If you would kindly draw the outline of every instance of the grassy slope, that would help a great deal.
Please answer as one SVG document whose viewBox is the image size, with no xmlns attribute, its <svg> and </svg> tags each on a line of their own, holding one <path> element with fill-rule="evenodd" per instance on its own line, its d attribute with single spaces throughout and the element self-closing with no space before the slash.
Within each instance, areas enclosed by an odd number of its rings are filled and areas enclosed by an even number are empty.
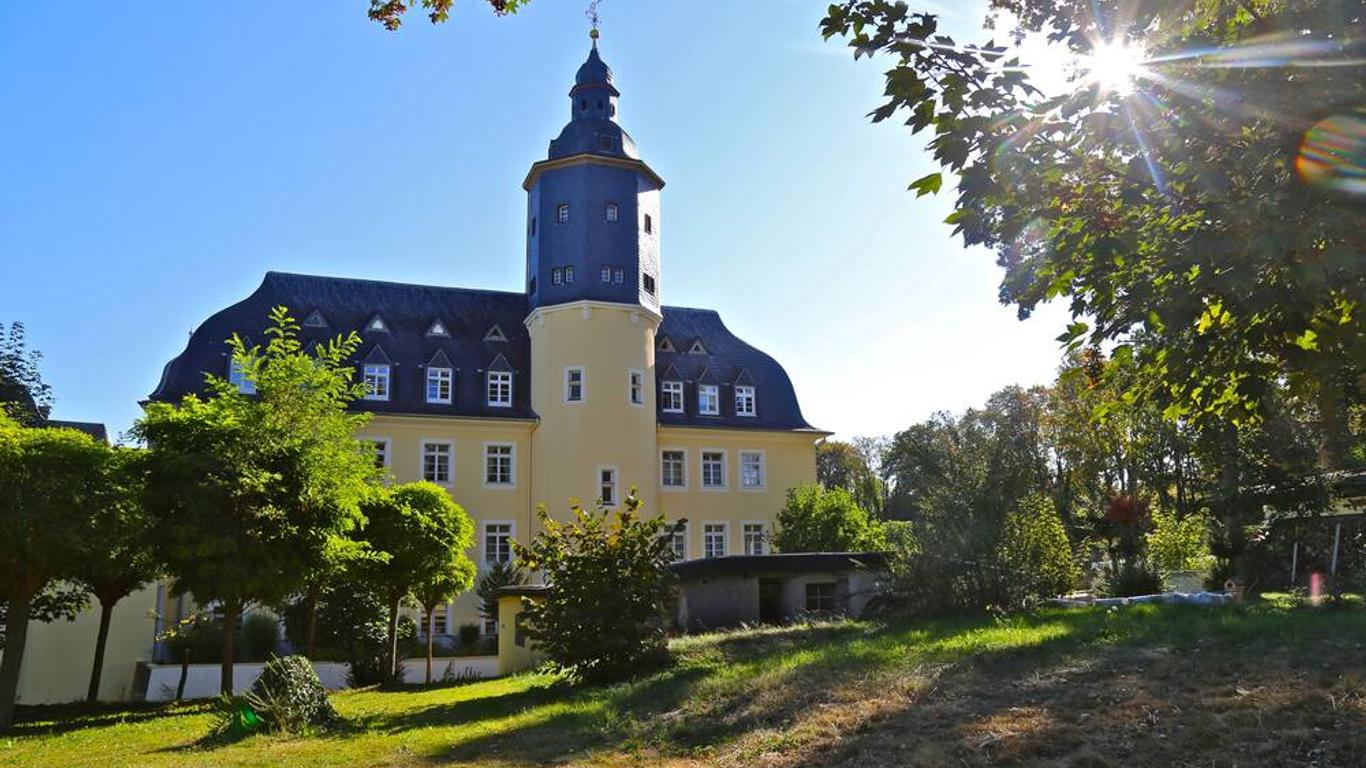
<svg viewBox="0 0 1366 768">
<path fill-rule="evenodd" d="M 1064 765 L 1366 765 L 1366 610 L 1313 610 L 1264 605 L 1233 609 L 1141 606 L 1120 610 L 1054 610 L 1003 620 L 968 618 L 935 622 L 841 623 L 688 637 L 675 642 L 680 664 L 656 675 L 610 687 L 569 689 L 535 675 L 416 691 L 342 693 L 334 701 L 351 724 L 338 732 L 312 737 L 255 737 L 225 745 L 205 738 L 211 719 L 199 705 L 107 710 L 33 710 L 13 738 L 0 743 L 0 765 L 47 766 L 276 765 L 292 766 L 445 764 L 522 765 L 561 762 L 610 765 L 635 763 L 809 765 L 1059 764 Z"/>
</svg>

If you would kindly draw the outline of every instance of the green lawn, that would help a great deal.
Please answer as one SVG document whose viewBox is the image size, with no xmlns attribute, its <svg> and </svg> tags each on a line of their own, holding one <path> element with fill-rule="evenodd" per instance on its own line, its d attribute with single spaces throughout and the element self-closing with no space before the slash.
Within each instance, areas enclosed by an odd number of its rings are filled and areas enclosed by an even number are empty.
<svg viewBox="0 0 1366 768">
<path fill-rule="evenodd" d="M 537 675 L 403 692 L 358 691 L 333 697 L 348 725 L 333 732 L 307 737 L 257 736 L 226 744 L 207 737 L 211 719 L 200 705 L 91 710 L 35 709 L 20 713 L 26 722 L 0 746 L 0 766 L 371 766 L 449 764 L 516 765 L 544 764 L 911 765 L 1366 765 L 1366 608 L 1308 609 L 1275 601 L 1255 606 L 1220 609 L 1144 606 L 1113 610 L 1052 610 L 1006 619 L 838 623 L 693 636 L 676 641 L 677 666 L 639 680 L 607 687 L 569 688 Z"/>
</svg>

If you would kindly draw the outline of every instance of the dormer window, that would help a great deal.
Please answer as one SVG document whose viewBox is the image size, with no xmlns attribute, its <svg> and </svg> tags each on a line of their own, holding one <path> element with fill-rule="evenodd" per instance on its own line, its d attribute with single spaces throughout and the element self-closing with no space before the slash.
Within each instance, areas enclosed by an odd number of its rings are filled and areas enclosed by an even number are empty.
<svg viewBox="0 0 1366 768">
<path fill-rule="evenodd" d="M 491 407 L 512 407 L 512 373 L 508 371 L 488 371 L 487 376 L 487 405 Z"/>
<path fill-rule="evenodd" d="M 619 207 L 617 203 L 612 203 L 608 202 L 605 207 L 605 220 L 609 223 L 616 223 L 619 219 Z"/>
<path fill-rule="evenodd" d="M 366 364 L 363 368 L 363 380 L 366 392 L 364 399 L 376 401 L 389 401 L 391 370 L 388 364 Z"/>
<path fill-rule="evenodd" d="M 449 332 L 444 324 L 441 320 L 436 320 L 431 324 L 426 333 L 427 337 L 449 337 Z"/>
<path fill-rule="evenodd" d="M 426 372 L 426 399 L 429 404 L 451 404 L 453 391 L 453 369 L 444 367 L 429 367 Z"/>
<path fill-rule="evenodd" d="M 671 340 L 666 336 L 661 339 L 658 345 L 658 351 L 672 353 L 676 351 L 676 350 Z"/>
<path fill-rule="evenodd" d="M 236 388 L 239 393 L 246 394 L 256 394 L 256 388 L 254 382 L 247 378 L 240 364 L 233 358 L 229 363 L 228 379 L 230 384 Z"/>
<path fill-rule="evenodd" d="M 556 215 L 557 223 L 566 223 L 569 221 L 570 213 L 570 208 L 569 204 L 558 204 L 556 210 Z"/>
<path fill-rule="evenodd" d="M 643 220 L 643 225 L 645 233 L 649 234 L 653 233 L 653 222 L 651 214 L 645 214 Z"/>
<path fill-rule="evenodd" d="M 328 325 L 327 321 L 320 311 L 315 309 L 308 315 L 303 324 L 304 327 L 326 328 Z"/>
<path fill-rule="evenodd" d="M 737 416 L 754 417 L 756 412 L 755 387 L 750 385 L 740 385 L 735 387 L 735 410 Z"/>
<path fill-rule="evenodd" d="M 486 342 L 506 342 L 507 338 L 500 326 L 495 324 L 487 331 L 483 340 Z"/>
<path fill-rule="evenodd" d="M 717 385 L 698 385 L 698 409 L 700 414 L 705 415 L 719 415 L 719 389 Z"/>
<path fill-rule="evenodd" d="M 707 355 L 708 351 L 707 350 L 700 340 L 695 340 L 689 349 L 689 354 L 700 355 Z"/>
<path fill-rule="evenodd" d="M 388 326 L 380 315 L 374 315 L 366 326 L 366 331 L 373 332 L 388 332 Z"/>
<path fill-rule="evenodd" d="M 684 413 L 684 385 L 682 381 L 663 381 L 661 391 L 661 402 L 662 410 L 667 413 Z"/>
</svg>

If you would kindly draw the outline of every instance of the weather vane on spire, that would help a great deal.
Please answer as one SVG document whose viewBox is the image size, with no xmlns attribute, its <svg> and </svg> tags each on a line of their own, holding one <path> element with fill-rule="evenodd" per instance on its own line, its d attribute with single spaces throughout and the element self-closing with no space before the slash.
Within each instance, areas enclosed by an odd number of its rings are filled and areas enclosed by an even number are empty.
<svg viewBox="0 0 1366 768">
<path fill-rule="evenodd" d="M 595 47 L 600 34 L 598 29 L 600 21 L 598 13 L 598 7 L 601 0 L 592 0 L 585 12 L 585 16 L 590 20 L 591 24 L 590 38 L 592 39 Z"/>
</svg>

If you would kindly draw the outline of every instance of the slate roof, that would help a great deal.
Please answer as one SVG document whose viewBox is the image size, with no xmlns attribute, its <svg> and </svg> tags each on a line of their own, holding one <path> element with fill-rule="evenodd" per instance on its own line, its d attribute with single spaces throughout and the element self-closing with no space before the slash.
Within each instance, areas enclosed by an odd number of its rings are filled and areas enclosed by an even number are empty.
<svg viewBox="0 0 1366 768">
<path fill-rule="evenodd" d="M 358 401 L 355 409 L 375 412 L 536 419 L 529 398 L 530 344 L 524 320 L 529 311 L 526 295 L 519 293 L 268 272 L 259 288 L 245 299 L 212 315 L 194 331 L 184 352 L 169 362 L 151 399 L 175 402 L 190 393 L 203 393 L 206 372 L 225 377 L 230 363 L 226 341 L 234 332 L 245 334 L 252 343 L 263 343 L 268 311 L 284 304 L 303 325 L 301 337 L 318 342 L 355 329 L 364 339 L 354 361 L 390 361 L 391 393 L 389 401 Z M 685 414 L 659 413 L 661 425 L 789 430 L 811 430 L 801 413 L 791 381 L 777 361 L 729 333 L 716 311 L 664 306 L 660 337 L 671 338 L 678 351 L 657 353 L 658 378 L 677 375 L 685 382 Z M 426 403 L 424 366 L 444 355 L 455 370 L 454 405 Z M 487 407 L 484 372 L 490 369 L 514 372 L 513 408 Z M 714 416 L 697 414 L 696 380 L 703 376 L 720 387 L 721 414 Z M 733 386 L 738 381 L 756 386 L 757 417 L 735 416 Z M 438 319 L 449 335 L 429 335 L 429 331 Z M 496 325 L 507 341 L 485 340 Z M 698 339 L 708 354 L 688 353 Z M 387 331 L 367 330 L 378 317 Z M 303 322 L 325 319 L 326 328 Z"/>
<path fill-rule="evenodd" d="M 84 433 L 101 442 L 108 443 L 108 435 L 106 427 L 103 423 L 56 420 L 50 419 L 43 425 L 48 427 L 73 429 Z"/>
<path fill-rule="evenodd" d="M 887 555 L 881 552 L 814 552 L 810 553 L 779 553 L 763 555 L 741 555 L 687 560 L 673 564 L 669 567 L 680 580 L 687 581 L 729 576 L 790 575 L 863 569 L 879 570 L 885 567 Z"/>
</svg>

